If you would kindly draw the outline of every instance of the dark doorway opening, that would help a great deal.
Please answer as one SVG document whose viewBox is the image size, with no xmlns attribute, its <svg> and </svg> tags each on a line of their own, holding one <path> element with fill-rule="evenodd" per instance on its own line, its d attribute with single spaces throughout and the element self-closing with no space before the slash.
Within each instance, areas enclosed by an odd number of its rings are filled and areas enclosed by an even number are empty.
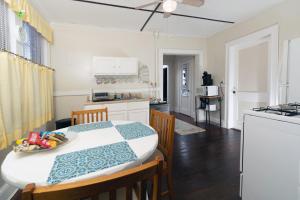
<svg viewBox="0 0 300 200">
<path fill-rule="evenodd" d="M 168 92 L 168 68 L 164 68 L 163 71 L 163 101 L 166 101 L 167 103 L 168 98 L 167 100 Z"/>
</svg>

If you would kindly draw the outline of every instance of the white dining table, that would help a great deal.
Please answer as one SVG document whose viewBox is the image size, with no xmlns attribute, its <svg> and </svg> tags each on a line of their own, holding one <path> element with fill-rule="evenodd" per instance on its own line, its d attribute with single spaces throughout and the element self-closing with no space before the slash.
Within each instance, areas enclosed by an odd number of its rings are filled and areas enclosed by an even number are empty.
<svg viewBox="0 0 300 200">
<path fill-rule="evenodd" d="M 112 121 L 113 127 L 98 129 L 81 132 L 70 131 L 68 128 L 57 130 L 57 132 L 62 132 L 71 139 L 64 145 L 53 150 L 35 153 L 20 153 L 12 151 L 6 157 L 1 167 L 1 174 L 3 179 L 9 184 L 21 189 L 25 187 L 27 184 L 34 183 L 38 186 L 43 186 L 50 185 L 47 180 L 57 156 L 92 148 L 113 144 L 126 141 L 136 155 L 136 159 L 132 161 L 121 164 L 72 178 L 59 183 L 58 184 L 74 182 L 100 176 L 109 175 L 125 169 L 140 165 L 150 157 L 154 152 L 158 144 L 158 135 L 150 126 L 143 124 L 154 131 L 154 134 L 129 140 L 124 139 L 115 126 L 134 123 L 129 121 Z"/>
</svg>

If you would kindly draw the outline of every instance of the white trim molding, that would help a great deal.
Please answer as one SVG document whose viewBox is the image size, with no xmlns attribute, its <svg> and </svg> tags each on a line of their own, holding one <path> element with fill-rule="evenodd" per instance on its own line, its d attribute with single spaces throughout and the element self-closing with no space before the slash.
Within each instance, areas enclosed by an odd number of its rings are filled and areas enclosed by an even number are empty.
<svg viewBox="0 0 300 200">
<path fill-rule="evenodd" d="M 226 65 L 225 72 L 226 70 L 225 79 L 225 118 L 226 128 L 233 128 L 234 124 L 234 111 L 233 113 L 234 105 L 234 96 L 232 92 L 236 85 L 235 80 L 236 74 L 236 57 L 238 54 L 238 50 L 260 44 L 260 43 L 264 42 L 268 42 L 269 56 L 268 77 L 268 90 L 267 99 L 269 105 L 274 105 L 278 104 L 279 84 L 279 67 L 278 63 L 279 41 L 279 27 L 277 24 L 272 26 L 253 33 L 233 41 L 226 43 Z"/>
</svg>

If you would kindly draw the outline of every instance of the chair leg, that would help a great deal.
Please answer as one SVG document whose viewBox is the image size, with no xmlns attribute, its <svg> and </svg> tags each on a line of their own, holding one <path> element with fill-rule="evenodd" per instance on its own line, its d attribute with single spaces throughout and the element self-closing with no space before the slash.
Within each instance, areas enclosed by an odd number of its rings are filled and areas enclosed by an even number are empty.
<svg viewBox="0 0 300 200">
<path fill-rule="evenodd" d="M 169 196 L 168 197 L 169 200 L 173 200 L 174 199 L 173 184 L 173 179 L 171 173 L 168 171 L 166 171 L 164 175 L 166 177 L 167 189 L 167 190 L 162 192 L 161 195 L 161 197 Z"/>
<path fill-rule="evenodd" d="M 173 183 L 173 179 L 171 174 L 170 173 L 169 171 L 167 175 L 167 180 L 168 194 L 170 200 L 173 200 L 174 198 Z"/>
</svg>

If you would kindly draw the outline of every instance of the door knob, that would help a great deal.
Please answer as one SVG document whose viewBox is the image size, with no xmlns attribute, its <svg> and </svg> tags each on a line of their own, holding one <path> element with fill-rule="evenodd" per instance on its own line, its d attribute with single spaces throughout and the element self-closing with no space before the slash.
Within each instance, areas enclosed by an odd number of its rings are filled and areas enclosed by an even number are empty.
<svg viewBox="0 0 300 200">
<path fill-rule="evenodd" d="M 233 90 L 233 94 L 236 94 L 236 92 L 237 91 Z"/>
</svg>

